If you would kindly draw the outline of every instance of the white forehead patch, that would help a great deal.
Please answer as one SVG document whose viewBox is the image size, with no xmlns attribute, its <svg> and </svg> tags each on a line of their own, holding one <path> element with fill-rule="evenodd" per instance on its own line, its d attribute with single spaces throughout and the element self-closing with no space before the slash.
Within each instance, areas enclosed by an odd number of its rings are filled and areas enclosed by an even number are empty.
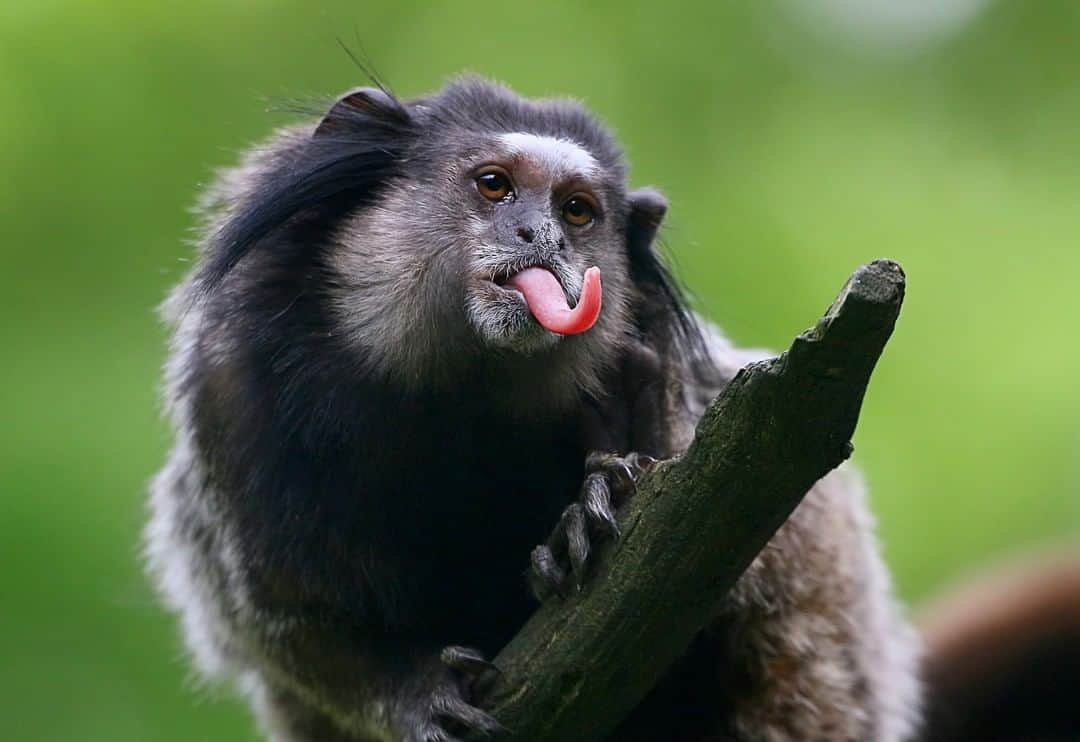
<svg viewBox="0 0 1080 742">
<path fill-rule="evenodd" d="M 534 160 L 543 168 L 554 174 L 574 174 L 587 175 L 596 169 L 597 163 L 593 156 L 585 149 L 571 140 L 522 132 L 514 132 L 501 135 L 498 140 L 513 154 L 525 156 Z"/>
</svg>

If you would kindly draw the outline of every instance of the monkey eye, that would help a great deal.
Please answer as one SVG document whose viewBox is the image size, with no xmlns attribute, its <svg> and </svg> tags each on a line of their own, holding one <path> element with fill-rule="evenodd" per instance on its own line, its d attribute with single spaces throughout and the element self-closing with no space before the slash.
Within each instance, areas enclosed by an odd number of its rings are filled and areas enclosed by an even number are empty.
<svg viewBox="0 0 1080 742">
<path fill-rule="evenodd" d="M 562 208 L 562 217 L 570 224 L 576 226 L 583 226 L 587 225 L 593 221 L 595 217 L 595 209 L 592 203 L 583 196 L 573 196 L 565 202 Z"/>
<path fill-rule="evenodd" d="M 499 168 L 487 168 L 479 173 L 475 179 L 476 186 L 481 195 L 493 202 L 504 201 L 513 196 L 513 189 L 508 175 Z"/>
</svg>

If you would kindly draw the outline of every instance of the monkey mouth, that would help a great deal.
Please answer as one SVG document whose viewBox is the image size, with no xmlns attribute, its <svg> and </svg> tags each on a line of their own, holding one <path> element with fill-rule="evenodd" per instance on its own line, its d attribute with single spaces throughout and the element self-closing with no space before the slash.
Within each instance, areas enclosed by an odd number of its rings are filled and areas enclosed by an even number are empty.
<svg viewBox="0 0 1080 742">
<path fill-rule="evenodd" d="M 516 271 L 509 271 L 495 277 L 493 283 L 505 290 L 512 290 L 521 294 L 525 304 L 534 319 L 544 328 L 559 335 L 571 335 L 583 333 L 592 328 L 599 316 L 602 303 L 602 288 L 599 268 L 591 267 L 585 271 L 581 294 L 574 306 L 570 306 L 565 288 L 554 271 L 542 265 L 532 265 Z"/>
</svg>

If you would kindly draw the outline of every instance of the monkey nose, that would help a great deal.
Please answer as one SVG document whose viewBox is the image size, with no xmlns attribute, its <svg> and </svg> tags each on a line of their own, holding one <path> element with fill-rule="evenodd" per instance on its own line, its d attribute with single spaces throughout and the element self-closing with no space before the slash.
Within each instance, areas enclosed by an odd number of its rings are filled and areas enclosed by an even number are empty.
<svg viewBox="0 0 1080 742">
<path fill-rule="evenodd" d="M 526 243 L 533 243 L 537 232 L 531 227 L 521 227 L 517 229 L 517 236 Z"/>
</svg>

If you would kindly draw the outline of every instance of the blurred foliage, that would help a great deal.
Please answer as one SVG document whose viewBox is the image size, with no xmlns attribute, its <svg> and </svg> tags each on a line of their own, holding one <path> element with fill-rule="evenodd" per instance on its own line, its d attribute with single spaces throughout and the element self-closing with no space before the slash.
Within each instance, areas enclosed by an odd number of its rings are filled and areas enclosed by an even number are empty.
<svg viewBox="0 0 1080 742">
<path fill-rule="evenodd" d="M 854 266 L 880 255 L 901 260 L 911 280 L 907 306 L 867 398 L 856 454 L 868 474 L 887 552 L 903 595 L 916 602 L 942 582 L 1003 552 L 1080 534 L 1080 297 L 1080 126 L 1080 6 L 1071 0 L 924 0 L 909 7 L 967 9 L 948 32 L 884 45 L 861 38 L 796 10 L 796 0 L 652 4 L 547 2 L 486 5 L 196 0 L 174 3 L 5 0 L 0 5 L 0 318 L 4 361 L 0 373 L 0 693 L 5 740 L 240 740 L 254 735 L 244 710 L 188 683 L 175 624 L 159 610 L 140 572 L 138 541 L 145 485 L 169 445 L 155 390 L 165 341 L 152 309 L 188 266 L 189 203 L 214 168 L 234 161 L 237 150 L 289 118 L 265 110 L 298 96 L 331 94 L 364 81 L 334 40 L 359 40 L 400 94 L 420 94 L 465 68 L 502 79 L 526 94 L 566 93 L 581 97 L 617 129 L 629 152 L 635 182 L 661 185 L 673 203 L 666 239 L 701 308 L 742 343 L 779 347 L 816 318 Z M 881 0 L 825 3 L 841 16 L 885 7 Z"/>
</svg>

